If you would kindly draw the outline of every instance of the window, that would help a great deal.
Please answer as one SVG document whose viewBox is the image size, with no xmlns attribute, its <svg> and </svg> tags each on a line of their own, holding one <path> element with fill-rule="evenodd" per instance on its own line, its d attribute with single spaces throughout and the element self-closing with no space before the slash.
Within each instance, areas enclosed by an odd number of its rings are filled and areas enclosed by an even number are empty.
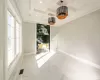
<svg viewBox="0 0 100 80">
<path fill-rule="evenodd" d="M 20 53 L 20 26 L 18 22 L 16 22 L 16 54 Z"/>
<path fill-rule="evenodd" d="M 8 36 L 7 37 L 8 41 L 7 39 L 8 43 L 8 52 L 7 50 L 8 54 L 8 66 L 11 64 L 14 59 L 18 54 L 19 52 L 20 54 L 20 34 L 21 30 L 20 32 L 21 27 L 20 29 L 21 26 L 20 25 L 12 15 L 9 11 L 7 12 L 8 16 L 8 21 L 7 19 L 8 23 Z"/>
<path fill-rule="evenodd" d="M 9 64 L 13 61 L 14 57 L 14 54 L 15 50 L 14 49 L 15 43 L 14 40 L 15 42 L 14 37 L 14 26 L 15 28 L 14 23 L 14 18 L 10 13 L 9 11 L 8 13 L 8 64 Z"/>
</svg>

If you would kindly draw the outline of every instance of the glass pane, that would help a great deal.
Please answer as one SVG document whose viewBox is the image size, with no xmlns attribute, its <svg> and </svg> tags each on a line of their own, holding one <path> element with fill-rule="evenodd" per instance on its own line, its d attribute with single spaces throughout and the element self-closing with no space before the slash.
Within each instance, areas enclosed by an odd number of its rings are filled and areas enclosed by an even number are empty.
<svg viewBox="0 0 100 80">
<path fill-rule="evenodd" d="M 12 13 L 8 12 L 8 24 L 13 27 L 14 27 L 14 17 L 10 14 Z"/>
<path fill-rule="evenodd" d="M 9 53 L 8 58 L 8 67 L 14 59 L 14 54 L 13 50 L 8 50 L 8 55 Z"/>
<path fill-rule="evenodd" d="M 16 30 L 20 31 L 20 26 L 18 22 L 16 22 Z"/>
<path fill-rule="evenodd" d="M 11 43 L 11 39 L 9 37 L 8 39 L 8 50 L 12 49 Z"/>
<path fill-rule="evenodd" d="M 16 39 L 16 54 L 20 53 L 20 44 L 19 46 L 20 42 L 20 39 Z"/>
<path fill-rule="evenodd" d="M 19 38 L 20 34 L 20 33 L 17 29 L 16 31 L 16 38 Z"/>
<path fill-rule="evenodd" d="M 8 24 L 11 25 L 11 18 L 8 14 Z"/>
<path fill-rule="evenodd" d="M 8 12 L 8 37 L 7 35 L 8 39 L 8 53 L 7 51 L 8 55 L 8 65 L 10 65 L 13 60 L 15 56 L 14 51 L 15 53 L 15 45 L 14 32 L 14 18 L 8 10 L 7 14 Z"/>
<path fill-rule="evenodd" d="M 12 27 L 8 25 L 8 38 L 14 38 L 14 27 Z"/>
<path fill-rule="evenodd" d="M 16 22 L 16 54 L 20 53 L 20 26 L 18 22 Z"/>
<path fill-rule="evenodd" d="M 14 52 L 14 44 L 15 46 L 14 41 L 16 40 L 9 38 L 8 39 L 8 50 L 11 50 L 11 48 Z"/>
</svg>

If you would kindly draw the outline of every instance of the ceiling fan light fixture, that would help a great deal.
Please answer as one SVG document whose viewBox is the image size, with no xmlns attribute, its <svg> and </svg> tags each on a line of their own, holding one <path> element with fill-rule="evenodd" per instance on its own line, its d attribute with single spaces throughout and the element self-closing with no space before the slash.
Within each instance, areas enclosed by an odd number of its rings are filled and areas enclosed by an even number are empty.
<svg viewBox="0 0 100 80">
<path fill-rule="evenodd" d="M 57 18 L 60 19 L 65 19 L 68 15 L 68 7 L 66 6 L 62 6 L 58 8 L 57 11 Z"/>
<path fill-rule="evenodd" d="M 55 22 L 55 17 L 50 17 L 48 18 L 48 22 L 50 25 L 54 25 L 56 21 Z"/>
<path fill-rule="evenodd" d="M 61 4 L 62 4 L 59 8 L 58 7 L 56 12 L 58 12 L 56 14 L 58 19 L 65 19 L 68 15 L 68 7 L 67 6 L 63 6 L 63 1 L 61 0 Z"/>
</svg>

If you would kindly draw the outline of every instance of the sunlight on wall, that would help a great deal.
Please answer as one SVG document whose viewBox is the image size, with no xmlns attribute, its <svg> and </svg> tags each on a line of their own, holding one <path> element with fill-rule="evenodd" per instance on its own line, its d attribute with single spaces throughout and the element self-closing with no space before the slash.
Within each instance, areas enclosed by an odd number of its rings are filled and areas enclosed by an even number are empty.
<svg viewBox="0 0 100 80">
<path fill-rule="evenodd" d="M 38 68 L 42 67 L 51 57 L 56 53 L 52 51 L 50 52 L 42 53 L 36 56 L 36 57 Z"/>
</svg>

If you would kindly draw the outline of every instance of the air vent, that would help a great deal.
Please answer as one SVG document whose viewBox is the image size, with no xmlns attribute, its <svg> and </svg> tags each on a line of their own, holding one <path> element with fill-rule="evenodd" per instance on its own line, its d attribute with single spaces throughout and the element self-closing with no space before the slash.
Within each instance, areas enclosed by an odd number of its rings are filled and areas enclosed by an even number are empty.
<svg viewBox="0 0 100 80">
<path fill-rule="evenodd" d="M 24 69 L 21 69 L 19 73 L 19 75 L 22 75 L 24 71 Z"/>
</svg>

